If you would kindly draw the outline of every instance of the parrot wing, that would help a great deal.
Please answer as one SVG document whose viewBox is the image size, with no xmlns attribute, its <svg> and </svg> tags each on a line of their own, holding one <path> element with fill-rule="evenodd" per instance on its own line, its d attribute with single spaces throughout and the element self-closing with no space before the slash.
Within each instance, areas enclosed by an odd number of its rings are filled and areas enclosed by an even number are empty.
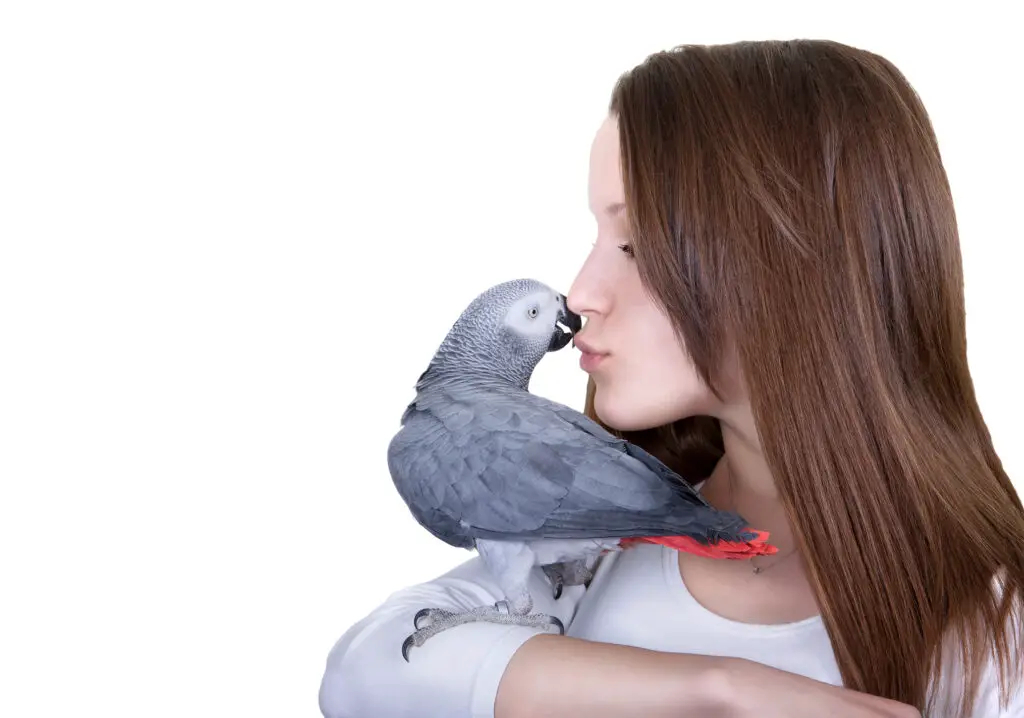
<svg viewBox="0 0 1024 718">
<path fill-rule="evenodd" d="M 714 510 L 688 485 L 650 454 L 614 436 L 583 415 L 528 393 L 448 386 L 418 397 L 404 414 L 404 425 L 388 448 L 389 465 L 398 490 L 422 524 L 450 542 L 465 545 L 467 539 L 517 540 L 678 535 L 709 536 L 742 532 L 745 523 L 738 515 Z"/>
<path fill-rule="evenodd" d="M 678 486 L 686 495 L 687 500 L 699 503 L 706 507 L 711 507 L 704 497 L 687 482 L 659 459 L 639 446 L 614 435 L 588 416 L 569 407 L 535 395 L 529 395 L 532 401 L 540 405 L 540 409 L 552 411 L 565 421 L 617 450 L 623 451 L 657 474 L 672 486 Z"/>
</svg>

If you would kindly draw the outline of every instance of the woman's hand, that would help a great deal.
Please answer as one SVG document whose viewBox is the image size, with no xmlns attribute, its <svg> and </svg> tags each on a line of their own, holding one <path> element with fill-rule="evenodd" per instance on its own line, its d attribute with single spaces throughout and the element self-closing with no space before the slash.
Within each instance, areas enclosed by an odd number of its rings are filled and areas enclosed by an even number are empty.
<svg viewBox="0 0 1024 718">
<path fill-rule="evenodd" d="M 824 718 L 830 716 L 846 718 L 921 718 L 921 712 L 917 708 L 895 701 L 836 686 L 754 662 L 741 659 L 726 659 L 722 667 L 722 679 L 718 682 L 722 707 L 720 714 L 724 718 Z"/>
</svg>

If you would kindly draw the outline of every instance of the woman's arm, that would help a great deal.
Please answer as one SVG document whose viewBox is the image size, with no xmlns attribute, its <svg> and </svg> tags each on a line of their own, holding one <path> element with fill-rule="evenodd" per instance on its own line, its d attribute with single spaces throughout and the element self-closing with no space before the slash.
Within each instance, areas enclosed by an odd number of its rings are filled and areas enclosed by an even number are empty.
<svg viewBox="0 0 1024 718">
<path fill-rule="evenodd" d="M 849 690 L 746 660 L 659 652 L 557 636 L 537 636 L 526 641 L 513 657 L 497 691 L 495 718 L 572 718 L 576 717 L 613 718 L 641 715 L 654 718 L 819 718 L 826 715 L 847 718 L 920 718 L 920 712 L 911 706 Z"/>
<path fill-rule="evenodd" d="M 498 687 L 494 718 L 624 718 L 641 715 L 647 718 L 683 718 L 687 716 L 714 718 L 725 715 L 726 672 L 729 661 L 717 657 L 660 652 L 627 646 L 589 641 L 557 635 L 540 635 L 527 640 L 512 658 Z"/>
<path fill-rule="evenodd" d="M 725 705 L 724 717 L 733 718 L 819 718 L 823 716 L 841 716 L 845 718 L 921 718 L 921 712 L 912 706 L 819 681 L 754 662 L 740 659 L 730 659 L 723 673 L 725 677 L 719 684 L 725 691 L 720 697 Z"/>
</svg>

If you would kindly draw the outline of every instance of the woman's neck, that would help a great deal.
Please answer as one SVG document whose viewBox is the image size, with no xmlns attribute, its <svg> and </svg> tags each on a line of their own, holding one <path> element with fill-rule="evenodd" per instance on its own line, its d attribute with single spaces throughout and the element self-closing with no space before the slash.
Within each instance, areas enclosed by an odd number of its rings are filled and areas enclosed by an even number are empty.
<svg viewBox="0 0 1024 718">
<path fill-rule="evenodd" d="M 717 508 L 734 512 L 740 515 L 754 528 L 770 532 L 770 543 L 778 547 L 780 553 L 789 553 L 794 547 L 794 537 L 788 518 L 762 454 L 748 443 L 735 436 L 730 437 L 723 426 L 725 454 L 719 461 L 701 490 L 702 495 Z"/>
</svg>

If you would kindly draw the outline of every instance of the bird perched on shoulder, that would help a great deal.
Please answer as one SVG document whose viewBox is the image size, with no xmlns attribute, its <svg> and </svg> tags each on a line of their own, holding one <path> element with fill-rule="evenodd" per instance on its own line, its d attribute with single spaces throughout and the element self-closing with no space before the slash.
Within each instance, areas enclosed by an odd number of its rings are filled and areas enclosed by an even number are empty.
<svg viewBox="0 0 1024 718">
<path fill-rule="evenodd" d="M 437 538 L 457 548 L 476 549 L 505 595 L 505 600 L 460 614 L 427 607 L 415 614 L 414 631 L 402 645 L 403 656 L 439 632 L 475 621 L 565 629 L 557 617 L 531 613 L 533 601 L 527 588 L 530 572 L 539 565 L 551 581 L 557 599 L 562 586 L 587 582 L 590 576 L 587 566 L 594 556 L 643 540 L 710 557 L 740 559 L 776 553 L 765 532 L 750 529 L 738 514 L 716 510 L 682 478 L 642 448 L 617 437 L 580 412 L 529 392 L 529 383 L 536 366 L 547 353 L 562 350 L 582 327 L 582 319 L 567 308 L 566 296 L 533 279 L 519 279 L 496 285 L 476 297 L 458 318 L 416 384 L 416 396 L 402 414 L 401 427 L 389 444 L 387 459 L 394 485 L 417 521 Z"/>
</svg>

